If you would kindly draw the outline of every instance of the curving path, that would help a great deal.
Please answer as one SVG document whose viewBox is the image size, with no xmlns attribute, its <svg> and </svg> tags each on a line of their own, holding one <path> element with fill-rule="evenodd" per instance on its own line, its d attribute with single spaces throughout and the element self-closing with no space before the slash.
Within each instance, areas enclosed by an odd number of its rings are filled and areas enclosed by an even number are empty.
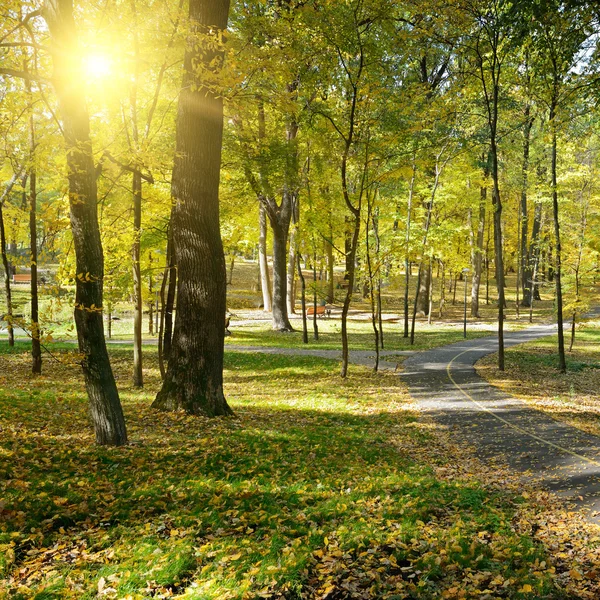
<svg viewBox="0 0 600 600">
<path fill-rule="evenodd" d="M 450 429 L 457 440 L 474 448 L 480 458 L 491 464 L 505 465 L 534 480 L 586 510 L 590 519 L 600 523 L 600 438 L 560 422 L 495 388 L 477 375 L 474 365 L 480 358 L 497 350 L 496 337 L 461 342 L 413 355 L 404 362 L 402 375 L 420 408 L 442 425 Z M 555 326 L 536 326 L 523 331 L 506 333 L 505 341 L 507 347 L 549 335 L 556 330 Z"/>
<path fill-rule="evenodd" d="M 480 458 L 492 465 L 505 466 L 539 483 L 585 510 L 590 520 L 600 523 L 600 438 L 560 422 L 495 388 L 477 374 L 474 365 L 482 357 L 497 350 L 496 336 L 465 341 L 421 352 L 407 351 L 386 351 L 381 353 L 380 369 L 396 371 L 396 362 L 385 360 L 387 355 L 408 354 L 399 374 L 407 383 L 409 391 L 421 410 L 449 429 L 456 440 L 473 448 Z M 332 350 L 320 350 L 272 348 L 228 345 L 225 351 L 234 351 L 316 356 L 324 358 L 341 359 L 341 352 Z M 505 346 L 508 347 L 550 335 L 556 331 L 556 325 L 540 325 L 519 332 L 505 332 Z M 350 362 L 373 367 L 375 354 L 371 351 L 350 351 Z"/>
</svg>

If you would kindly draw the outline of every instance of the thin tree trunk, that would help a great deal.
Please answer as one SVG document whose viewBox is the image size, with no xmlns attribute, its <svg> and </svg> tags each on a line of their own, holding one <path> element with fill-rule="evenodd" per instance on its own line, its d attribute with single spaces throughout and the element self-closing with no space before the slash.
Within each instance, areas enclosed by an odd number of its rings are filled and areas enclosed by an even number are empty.
<svg viewBox="0 0 600 600">
<path fill-rule="evenodd" d="M 153 265 L 153 256 L 152 251 L 149 251 L 148 256 L 149 269 L 148 282 L 148 331 L 150 336 L 154 336 L 154 281 L 152 263 Z"/>
<path fill-rule="evenodd" d="M 496 138 L 492 137 L 491 149 L 492 159 L 493 195 L 492 201 L 495 208 L 494 213 L 494 241 L 495 255 L 496 275 L 498 294 L 498 367 L 500 371 L 504 371 L 505 360 L 504 359 L 504 317 L 505 297 L 503 247 L 502 224 L 502 204 L 500 195 L 499 184 L 498 157 L 495 139 Z"/>
<path fill-rule="evenodd" d="M 528 307 L 531 301 L 532 290 L 532 286 L 530 282 L 532 278 L 532 270 L 531 257 L 527 244 L 529 224 L 528 201 L 528 186 L 530 143 L 531 131 L 533 123 L 533 119 L 530 115 L 531 108 L 529 102 L 525 108 L 525 118 L 523 148 L 522 181 L 521 200 L 520 209 L 521 213 L 520 246 L 521 257 L 520 264 L 521 268 L 522 306 Z M 533 231 L 531 243 L 533 243 Z"/>
<path fill-rule="evenodd" d="M 318 341 L 319 337 L 319 333 L 317 319 L 317 280 L 316 255 L 316 251 L 314 251 L 313 256 L 313 320 L 313 336 L 315 341 Z"/>
<path fill-rule="evenodd" d="M 25 83 L 29 105 L 29 137 L 30 155 L 29 178 L 29 224 L 30 246 L 30 273 L 31 277 L 30 286 L 31 308 L 32 374 L 40 374 L 42 370 L 42 358 L 40 338 L 38 285 L 37 268 L 38 259 L 37 254 L 37 190 L 36 143 L 33 100 L 31 81 L 27 78 Z M 28 73 L 28 63 L 26 58 L 24 64 L 24 71 Z"/>
<path fill-rule="evenodd" d="M 331 242 L 328 238 L 325 242 L 326 261 L 327 277 L 327 295 L 326 300 L 328 304 L 333 304 L 335 300 L 334 293 L 334 270 L 333 247 Z M 330 237 L 332 234 L 330 231 Z"/>
<path fill-rule="evenodd" d="M 409 338 L 409 288 L 411 271 L 410 256 L 411 223 L 414 186 L 416 175 L 416 157 L 413 152 L 412 171 L 409 189 L 407 207 L 407 215 L 405 239 L 405 269 L 404 302 L 404 327 L 403 338 Z"/>
<path fill-rule="evenodd" d="M 14 330 L 12 321 L 13 317 L 12 295 L 11 286 L 11 271 L 8 259 L 5 226 L 3 213 L 4 201 L 8 198 L 11 191 L 19 177 L 20 173 L 15 172 L 5 189 L 0 200 L 0 248 L 4 270 L 5 294 L 5 301 L 7 309 L 6 315 L 3 318 L 7 324 L 8 342 L 10 347 L 14 347 Z"/>
<path fill-rule="evenodd" d="M 301 302 L 303 341 L 304 344 L 308 344 L 307 316 L 306 307 L 306 285 L 305 278 L 302 272 L 301 263 L 301 257 L 300 253 L 296 253 L 296 260 L 298 275 L 301 285 Z"/>
<path fill-rule="evenodd" d="M 410 344 L 414 346 L 415 326 L 420 293 L 422 284 L 422 273 L 424 266 L 424 256 L 427 246 L 427 242 L 435 197 L 439 183 L 439 179 L 442 172 L 449 159 L 449 155 L 445 160 L 440 167 L 439 160 L 446 147 L 445 145 L 436 158 L 434 185 L 433 186 L 430 199 L 427 205 L 427 213 L 421 251 L 421 262 L 417 278 L 416 294 L 413 308 L 410 338 Z M 429 261 L 429 279 L 430 277 L 430 268 L 431 264 Z M 429 292 L 429 287 L 426 288 Z"/>
<path fill-rule="evenodd" d="M 65 141 L 69 183 L 70 216 L 76 259 L 76 274 L 75 319 L 86 387 L 90 403 L 90 413 L 94 425 L 97 443 L 104 445 L 122 445 L 127 443 L 126 427 L 115 381 L 106 348 L 102 316 L 104 263 L 97 211 L 98 201 L 96 183 L 96 174 L 89 131 L 89 121 L 84 94 L 79 77 L 81 60 L 77 42 L 77 31 L 73 15 L 72 0 L 47 0 L 44 5 L 43 14 L 48 25 L 53 46 L 54 83 L 59 103 Z"/>
<path fill-rule="evenodd" d="M 143 387 L 142 352 L 142 322 L 143 316 L 142 283 L 140 261 L 141 212 L 142 200 L 142 182 L 141 173 L 136 170 L 133 174 L 132 180 L 133 198 L 133 234 L 134 236 L 132 248 L 133 284 L 134 306 L 133 366 L 133 386 L 139 388 Z"/>
<path fill-rule="evenodd" d="M 161 379 L 164 380 L 166 370 L 165 367 L 164 344 L 165 319 L 166 313 L 166 293 L 169 276 L 171 269 L 171 256 L 172 252 L 170 238 L 170 226 L 167 233 L 167 248 L 165 265 L 159 294 L 160 300 L 160 314 L 158 330 L 158 356 L 159 368 L 161 375 Z"/>
<path fill-rule="evenodd" d="M 223 125 L 223 100 L 214 91 L 203 86 L 196 69 L 199 64 L 210 70 L 218 67 L 222 53 L 217 43 L 226 27 L 229 9 L 229 0 L 216 0 L 210 3 L 202 0 L 190 0 L 188 13 L 193 34 L 213 35 L 213 41 L 200 48 L 195 44 L 188 44 L 184 59 L 184 79 L 179 98 L 176 133 L 176 149 L 172 180 L 172 196 L 174 200 L 171 223 L 174 254 L 177 266 L 177 306 L 171 351 L 163 385 L 152 406 L 164 410 L 183 410 L 189 414 L 212 416 L 232 414 L 223 394 L 223 361 L 226 305 L 226 268 L 219 226 L 219 182 Z"/>
<path fill-rule="evenodd" d="M 555 245 L 555 264 L 554 277 L 556 288 L 556 308 L 557 312 L 558 340 L 559 368 L 561 373 L 566 373 L 566 363 L 564 339 L 563 316 L 562 279 L 562 262 L 558 198 L 557 179 L 557 142 L 556 119 L 556 112 L 557 104 L 555 100 L 556 94 L 550 108 L 550 114 L 549 118 L 551 127 L 552 143 L 552 156 L 551 165 L 553 217 L 554 221 Z"/>
<path fill-rule="evenodd" d="M 263 310 L 266 312 L 271 312 L 272 306 L 271 286 L 267 258 L 267 219 L 265 209 L 263 203 L 259 201 L 259 241 L 258 248 L 259 258 L 260 280 L 261 288 L 263 299 Z"/>
<path fill-rule="evenodd" d="M 295 275 L 296 269 L 294 268 L 296 263 L 296 242 L 298 222 L 298 201 L 296 198 L 292 211 L 292 228 L 289 237 L 289 256 L 287 274 L 287 282 L 286 286 L 287 292 L 287 304 L 288 314 L 295 314 Z"/>
<path fill-rule="evenodd" d="M 379 340 L 379 331 L 377 323 L 377 315 L 374 286 L 374 277 L 369 240 L 369 229 L 368 225 L 371 221 L 371 205 L 367 196 L 368 205 L 367 224 L 365 234 L 366 256 L 370 304 L 371 312 L 371 320 L 374 336 L 375 362 L 374 371 L 378 371 L 380 357 Z"/>
<path fill-rule="evenodd" d="M 169 225 L 168 243 L 167 250 L 168 278 L 167 294 L 164 309 L 164 322 L 163 351 L 164 361 L 168 363 L 170 356 L 172 347 L 174 312 L 177 287 L 178 272 L 175 260 L 172 235 L 172 226 Z"/>
<path fill-rule="evenodd" d="M 472 258 L 472 263 L 473 271 L 471 293 L 471 317 L 480 318 L 479 300 L 481 281 L 483 256 L 484 252 L 484 238 L 486 217 L 487 195 L 487 185 L 482 185 L 480 189 L 479 214 L 477 229 L 476 244 Z M 483 175 L 488 176 L 487 168 Z"/>
</svg>

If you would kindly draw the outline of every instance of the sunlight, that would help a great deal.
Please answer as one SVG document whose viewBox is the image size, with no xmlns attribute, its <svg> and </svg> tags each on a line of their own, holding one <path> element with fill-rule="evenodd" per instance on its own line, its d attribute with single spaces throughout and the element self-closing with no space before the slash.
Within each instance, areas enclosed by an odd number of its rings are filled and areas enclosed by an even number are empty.
<svg viewBox="0 0 600 600">
<path fill-rule="evenodd" d="M 83 60 L 83 64 L 85 73 L 90 79 L 97 80 L 104 78 L 112 74 L 112 60 L 105 55 L 97 54 L 92 54 L 87 56 Z"/>
</svg>

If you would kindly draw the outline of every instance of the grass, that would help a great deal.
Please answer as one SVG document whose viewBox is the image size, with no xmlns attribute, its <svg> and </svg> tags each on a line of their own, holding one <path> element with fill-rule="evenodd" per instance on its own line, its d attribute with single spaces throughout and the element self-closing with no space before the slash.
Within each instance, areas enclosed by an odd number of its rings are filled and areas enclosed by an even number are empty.
<svg viewBox="0 0 600 600">
<path fill-rule="evenodd" d="M 82 598 L 321 598 L 541 598 L 569 598 L 598 591 L 590 573 L 597 557 L 580 521 L 562 514 L 547 496 L 528 493 L 504 473 L 488 472 L 462 449 L 454 447 L 448 434 L 418 417 L 398 378 L 356 367 L 348 380 L 339 379 L 337 363 L 312 357 L 226 353 L 226 394 L 237 416 L 212 420 L 152 411 L 149 405 L 160 384 L 154 356 L 148 351 L 145 391 L 130 388 L 131 351 L 127 348 L 110 349 L 129 428 L 130 445 L 124 448 L 94 447 L 80 375 L 71 363 L 75 352 L 68 344 L 52 348 L 61 362 L 46 360 L 43 376 L 31 379 L 26 344 L 9 351 L 2 343 L 0 357 L 0 595 L 19 599 Z"/>
<path fill-rule="evenodd" d="M 600 435 L 600 400 L 598 393 L 600 386 L 600 321 L 589 321 L 578 326 L 573 352 L 567 353 L 567 374 L 561 374 L 558 369 L 557 346 L 557 339 L 556 335 L 508 349 L 505 354 L 506 369 L 502 374 L 495 366 L 496 355 L 490 355 L 478 362 L 477 367 L 479 374 L 510 394 L 523 399 L 557 419 L 594 434 Z M 569 337 L 565 331 L 567 348 Z"/>
<path fill-rule="evenodd" d="M 73 286 L 58 288 L 51 284 L 40 287 L 40 322 L 44 333 L 57 339 L 76 339 L 72 319 L 74 292 Z M 227 289 L 229 310 L 245 319 L 264 319 L 265 313 L 259 309 L 262 299 L 257 280 L 257 264 L 250 261 L 237 260 L 234 267 L 232 284 Z M 455 331 L 457 336 L 444 338 L 455 342 L 463 319 L 462 286 L 460 281 L 456 302 L 452 303 L 452 295 L 447 291 L 443 319 L 438 318 L 439 282 L 434 272 L 433 282 L 434 296 L 433 324 L 429 327 L 421 318 L 417 324 L 417 343 L 419 348 L 429 347 L 427 342 L 422 343 L 424 333 L 440 328 Z M 382 300 L 384 313 L 400 317 L 403 313 L 404 278 L 402 274 L 395 274 L 382 289 Z M 125 300 L 113 306 L 113 315 L 119 319 L 112 322 L 113 338 L 121 340 L 132 340 L 133 318 L 132 303 Z M 248 339 L 264 337 L 271 345 L 286 347 L 290 343 L 294 345 L 300 338 L 299 334 L 284 337 L 277 334 L 271 334 L 269 322 L 250 326 L 250 333 L 244 334 Z M 484 324 L 492 325 L 497 317 L 495 308 L 493 287 L 490 287 L 489 304 L 485 302 L 485 286 L 481 287 L 480 300 L 481 319 L 469 319 L 469 328 L 474 332 Z M 518 328 L 525 326 L 528 316 L 522 309 L 520 319 L 516 318 L 514 296 L 515 275 L 510 273 L 507 278 L 507 327 Z M 23 324 L 26 328 L 30 313 L 28 285 L 16 283 L 13 287 L 14 314 L 23 315 Z M 552 314 L 552 297 L 549 293 L 542 301 L 535 304 L 534 322 L 548 321 Z M 358 322 L 356 332 L 359 337 L 357 348 L 366 349 L 370 343 L 370 324 Z M 396 333 L 402 326 L 401 317 L 398 321 L 383 324 L 392 342 L 394 337 L 399 338 L 395 346 L 400 349 L 406 342 Z M 339 344 L 339 336 L 333 327 L 329 327 L 324 319 L 318 323 L 323 332 L 326 344 L 330 333 L 331 344 Z M 352 308 L 367 314 L 370 310 L 370 304 L 357 293 L 353 299 Z M 341 307 L 345 290 L 336 290 L 335 304 Z M 312 303 L 312 292 L 310 288 L 313 273 L 306 273 L 309 286 L 307 300 Z M 412 277 L 410 290 L 411 304 L 414 297 L 416 277 Z M 5 313 L 4 298 L 3 294 L 0 298 L 0 313 Z M 335 276 L 337 280 L 343 279 L 343 272 L 337 268 Z M 242 330 L 233 318 L 232 324 L 236 332 Z M 147 313 L 143 322 L 144 331 L 148 332 Z M 301 320 L 294 320 L 293 325 L 301 330 Z M 297 312 L 301 312 L 299 296 L 296 300 Z M 338 329 L 340 320 L 333 320 Z M 326 282 L 318 282 L 321 289 Z"/>
</svg>

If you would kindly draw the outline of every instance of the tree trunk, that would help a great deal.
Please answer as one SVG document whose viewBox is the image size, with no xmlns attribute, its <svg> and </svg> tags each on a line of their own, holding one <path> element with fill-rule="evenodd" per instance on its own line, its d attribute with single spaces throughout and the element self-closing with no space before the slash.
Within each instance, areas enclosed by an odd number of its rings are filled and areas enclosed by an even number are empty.
<svg viewBox="0 0 600 600">
<path fill-rule="evenodd" d="M 273 283 L 272 326 L 273 330 L 284 332 L 293 330 L 289 320 L 287 308 L 287 289 L 286 285 L 287 281 L 286 275 L 287 267 L 287 244 L 289 220 L 282 219 L 280 222 L 271 218 L 271 226 L 273 234 Z"/>
<path fill-rule="evenodd" d="M 333 250 L 333 246 L 330 240 L 325 240 L 326 263 L 327 275 L 327 293 L 326 300 L 328 304 L 333 304 L 335 300 L 334 293 L 334 267 Z"/>
<path fill-rule="evenodd" d="M 522 297 L 521 305 L 526 307 L 530 306 L 532 287 L 531 281 L 532 277 L 532 266 L 527 242 L 528 238 L 529 221 L 528 206 L 528 185 L 530 142 L 531 132 L 533 120 L 530 116 L 530 106 L 528 103 L 525 108 L 525 116 L 523 149 L 521 206 L 520 254 L 521 252 L 520 262 Z M 533 241 L 533 231 L 532 233 L 532 243 Z"/>
<path fill-rule="evenodd" d="M 504 371 L 504 312 L 505 302 L 503 248 L 502 223 L 502 204 L 500 195 L 499 184 L 498 158 L 495 137 L 492 137 L 491 144 L 492 171 L 493 183 L 493 195 L 492 200 L 494 207 L 494 245 L 495 255 L 496 277 L 498 293 L 498 367 L 500 371 Z"/>
<path fill-rule="evenodd" d="M 286 296 L 288 315 L 295 314 L 295 277 L 296 253 L 297 219 L 297 206 L 294 206 L 292 212 L 292 228 L 289 237 L 289 251 L 286 288 Z"/>
<path fill-rule="evenodd" d="M 316 342 L 319 338 L 319 333 L 317 319 L 318 318 L 317 311 L 317 272 L 316 263 L 317 265 L 316 256 L 316 250 L 313 254 L 313 337 Z"/>
<path fill-rule="evenodd" d="M 197 66 L 202 65 L 209 71 L 219 67 L 222 53 L 217 43 L 227 25 L 229 0 L 189 0 L 189 18 L 192 32 L 184 59 L 184 77 L 179 99 L 176 129 L 176 149 L 172 179 L 173 204 L 171 225 L 174 255 L 177 266 L 177 306 L 171 351 L 163 385 L 152 406 L 164 410 L 182 410 L 190 414 L 211 416 L 233 414 L 223 395 L 223 364 L 226 300 L 226 267 L 219 227 L 219 182 L 223 125 L 223 100 L 215 91 L 204 86 L 197 73 Z M 211 42 L 198 46 L 194 41 L 197 33 L 214 38 Z"/>
<path fill-rule="evenodd" d="M 132 179 L 133 201 L 133 236 L 132 255 L 133 277 L 134 313 L 133 360 L 133 386 L 139 388 L 143 387 L 142 354 L 142 324 L 143 314 L 142 285 L 140 261 L 140 252 L 142 189 L 142 181 L 141 174 L 137 169 L 133 174 Z"/>
<path fill-rule="evenodd" d="M 10 347 L 14 347 L 14 330 L 12 322 L 13 314 L 11 283 L 11 271 L 8 259 L 5 226 L 3 214 L 3 208 L 5 200 L 7 199 L 19 176 L 19 173 L 15 173 L 4 191 L 0 200 L 0 248 L 4 270 L 5 290 L 5 301 L 7 309 L 6 315 L 2 318 L 7 322 L 8 342 Z"/>
<path fill-rule="evenodd" d="M 39 307 L 37 265 L 38 260 L 37 255 L 37 182 L 36 155 L 36 144 L 33 99 L 31 81 L 27 78 L 25 83 L 29 105 L 29 135 L 30 155 L 29 178 L 29 223 L 30 245 L 30 270 L 31 278 L 30 285 L 31 307 L 32 374 L 38 374 L 42 373 L 42 361 L 39 320 Z M 28 61 L 24 59 L 24 71 L 28 73 Z"/>
<path fill-rule="evenodd" d="M 487 194 L 487 187 L 483 184 L 480 189 L 479 214 L 477 229 L 476 244 L 472 254 L 472 265 L 473 271 L 471 293 L 471 317 L 480 318 L 479 300 L 481 281 L 483 256 L 484 252 L 484 239 L 486 216 Z"/>
<path fill-rule="evenodd" d="M 104 445 L 124 445 L 127 441 L 126 427 L 115 381 L 109 360 L 105 342 L 102 314 L 104 262 L 97 212 L 98 201 L 96 183 L 96 174 L 89 131 L 89 122 L 84 93 L 79 78 L 81 70 L 81 56 L 76 41 L 77 31 L 73 15 L 72 0 L 46 0 L 43 13 L 48 26 L 53 46 L 54 82 L 59 104 L 66 149 L 69 184 L 70 215 L 76 259 L 76 280 L 75 319 L 86 387 L 90 403 L 90 413 L 94 425 L 97 443 Z"/>
<path fill-rule="evenodd" d="M 267 257 L 267 221 L 265 209 L 263 203 L 259 201 L 259 241 L 258 248 L 259 258 L 260 280 L 263 299 L 263 310 L 269 313 L 272 309 L 272 304 L 271 287 Z"/>
<path fill-rule="evenodd" d="M 169 225 L 167 252 L 168 277 L 167 294 L 164 309 L 164 322 L 163 345 L 163 351 L 164 361 L 168 363 L 171 352 L 173 337 L 173 315 L 175 307 L 175 302 L 177 286 L 178 273 L 175 258 L 173 246 L 172 226 Z"/>
<path fill-rule="evenodd" d="M 153 265 L 153 255 L 151 250 L 148 254 L 149 269 L 148 284 L 148 331 L 150 336 L 154 336 L 154 281 L 152 263 Z M 156 310 L 158 310 L 158 302 L 157 304 Z"/>
<path fill-rule="evenodd" d="M 411 220 L 412 214 L 412 205 L 414 189 L 414 185 L 416 176 L 416 158 L 413 153 L 412 173 L 409 188 L 407 208 L 407 215 L 405 241 L 406 246 L 405 251 L 405 275 L 404 298 L 404 329 L 403 338 L 409 338 L 409 288 L 411 272 L 410 253 Z"/>
<path fill-rule="evenodd" d="M 36 208 L 37 200 L 37 175 L 35 165 L 32 164 L 29 175 L 30 217 L 29 223 L 30 237 L 30 258 L 31 282 L 30 286 L 31 294 L 31 328 L 32 350 L 32 373 L 39 374 L 42 372 L 42 359 L 40 338 L 39 315 L 38 281 L 37 270 L 37 220 L 36 216 L 37 212 Z M 31 127 L 32 153 L 35 146 L 35 141 L 33 129 L 33 123 L 31 123 Z"/>
<path fill-rule="evenodd" d="M 423 260 L 420 265 L 419 269 L 418 284 L 419 285 L 418 296 L 416 300 L 416 310 L 418 316 L 427 316 L 429 313 L 429 299 L 431 284 L 431 268 L 430 261 Z"/>
<path fill-rule="evenodd" d="M 304 276 L 302 272 L 301 263 L 301 257 L 299 253 L 297 253 L 296 256 L 298 276 L 301 283 L 301 304 L 302 320 L 303 342 L 304 344 L 308 344 L 307 316 L 306 309 L 306 284 Z"/>
<path fill-rule="evenodd" d="M 540 234 L 542 222 L 543 212 L 541 203 L 537 202 L 535 204 L 531 236 L 527 256 L 527 279 L 528 284 L 526 287 L 528 303 L 531 303 L 532 295 L 534 300 L 540 300 L 539 286 L 530 283 L 535 280 L 539 271 L 538 266 L 540 258 Z"/>
<path fill-rule="evenodd" d="M 557 106 L 556 97 L 555 95 L 551 104 L 549 118 L 551 127 L 552 143 L 551 176 L 553 213 L 555 240 L 555 268 L 553 274 L 555 282 L 558 337 L 559 369 L 561 373 L 566 373 L 566 367 L 563 320 L 562 275 L 562 262 L 558 198 L 557 181 L 557 142 L 556 119 L 556 110 Z"/>
</svg>

